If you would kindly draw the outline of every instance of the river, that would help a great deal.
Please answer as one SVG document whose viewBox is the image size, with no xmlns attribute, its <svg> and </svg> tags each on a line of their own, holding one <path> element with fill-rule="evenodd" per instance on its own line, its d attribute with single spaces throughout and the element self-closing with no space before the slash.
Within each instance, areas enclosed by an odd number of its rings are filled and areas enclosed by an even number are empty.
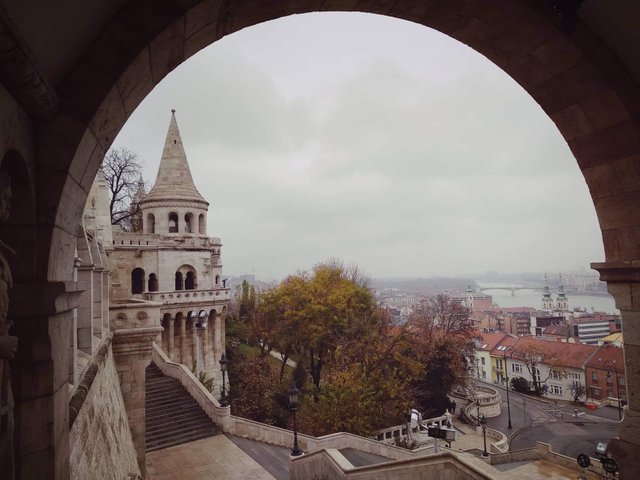
<svg viewBox="0 0 640 480">
<path fill-rule="evenodd" d="M 502 307 L 514 307 L 525 306 L 541 309 L 541 304 L 542 292 L 537 290 L 530 289 L 520 290 L 516 291 L 513 297 L 509 291 L 495 289 L 497 290 L 486 290 L 485 293 L 492 295 L 494 303 Z M 575 295 L 567 294 L 570 308 L 585 308 L 587 312 L 598 311 L 613 314 L 619 314 L 619 310 L 616 309 L 613 297 L 608 295 L 597 296 L 591 295 Z M 557 294 L 552 291 L 552 295 L 555 301 Z M 482 287 L 482 283 L 477 284 Z M 512 287 L 518 285 L 508 285 Z"/>
</svg>

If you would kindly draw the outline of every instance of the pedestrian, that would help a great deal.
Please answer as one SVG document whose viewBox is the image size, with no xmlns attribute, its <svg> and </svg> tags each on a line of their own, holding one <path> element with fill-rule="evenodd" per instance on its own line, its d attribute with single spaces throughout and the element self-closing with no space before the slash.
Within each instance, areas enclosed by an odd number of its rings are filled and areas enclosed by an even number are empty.
<svg viewBox="0 0 640 480">
<path fill-rule="evenodd" d="M 452 413 L 455 417 L 456 413 L 456 404 L 455 400 L 453 400 L 451 405 L 452 409 Z"/>
</svg>

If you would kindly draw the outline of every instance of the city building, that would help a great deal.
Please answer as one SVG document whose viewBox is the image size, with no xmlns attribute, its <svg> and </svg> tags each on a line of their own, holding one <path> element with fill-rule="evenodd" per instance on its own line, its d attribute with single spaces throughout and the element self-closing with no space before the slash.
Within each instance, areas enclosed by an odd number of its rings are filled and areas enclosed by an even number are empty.
<svg viewBox="0 0 640 480">
<path fill-rule="evenodd" d="M 586 384 L 588 401 L 600 404 L 607 404 L 615 406 L 621 405 L 622 406 L 626 405 L 628 400 L 624 361 L 624 353 L 623 349 L 609 344 L 598 346 L 585 365 L 586 375 Z"/>
<path fill-rule="evenodd" d="M 585 366 L 596 350 L 595 346 L 540 339 L 535 337 L 528 336 L 519 338 L 509 349 L 508 353 L 507 368 L 510 378 L 521 377 L 531 382 L 534 380 L 533 374 L 542 387 L 546 398 L 571 401 L 577 397 L 579 401 L 585 399 Z"/>
<path fill-rule="evenodd" d="M 568 322 L 571 330 L 571 336 L 577 339 L 581 343 L 596 345 L 601 339 L 611 334 L 611 319 L 615 316 L 603 315 L 597 315 L 593 316 L 585 316 L 573 318 Z"/>
</svg>

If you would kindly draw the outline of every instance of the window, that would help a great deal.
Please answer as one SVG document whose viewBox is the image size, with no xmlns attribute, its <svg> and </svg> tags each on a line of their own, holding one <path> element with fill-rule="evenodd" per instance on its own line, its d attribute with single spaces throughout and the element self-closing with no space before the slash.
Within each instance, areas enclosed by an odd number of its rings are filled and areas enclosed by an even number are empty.
<svg viewBox="0 0 640 480">
<path fill-rule="evenodd" d="M 600 389 L 597 387 L 591 387 L 591 397 L 594 399 L 598 400 L 601 398 L 600 393 Z"/>
<path fill-rule="evenodd" d="M 617 377 L 618 386 L 625 386 L 626 384 L 626 382 L 625 377 Z"/>
<path fill-rule="evenodd" d="M 482 357 L 481 360 L 482 365 L 485 365 L 485 357 Z"/>
<path fill-rule="evenodd" d="M 215 277 L 215 284 L 218 285 L 220 284 L 220 277 L 221 276 L 217 275 Z"/>
<path fill-rule="evenodd" d="M 148 283 L 148 291 L 150 292 L 154 292 L 159 290 L 157 289 L 159 289 L 157 276 L 153 273 L 152 272 L 149 276 Z"/>
<path fill-rule="evenodd" d="M 592 372 L 592 382 L 593 384 L 597 384 L 599 383 L 598 374 L 597 372 Z"/>
<path fill-rule="evenodd" d="M 606 375 L 606 382 L 608 385 L 612 384 L 613 380 L 613 377 L 610 373 Z"/>
<path fill-rule="evenodd" d="M 550 392 L 554 395 L 559 395 L 560 397 L 563 393 L 562 389 L 562 386 L 556 385 L 550 385 L 549 388 Z"/>
<path fill-rule="evenodd" d="M 194 272 L 190 271 L 186 273 L 185 282 L 185 290 L 191 290 L 195 289 L 195 276 Z"/>
<path fill-rule="evenodd" d="M 523 371 L 523 367 L 521 364 L 513 363 L 512 364 L 512 372 L 517 373 L 522 373 Z"/>
<path fill-rule="evenodd" d="M 182 272 L 178 271 L 175 275 L 175 290 L 183 290 L 184 288 L 184 283 L 183 276 Z"/>
<path fill-rule="evenodd" d="M 151 213 L 150 212 L 147 216 L 147 223 L 146 227 L 147 233 L 155 233 L 155 216 Z"/>
<path fill-rule="evenodd" d="M 169 225 L 169 233 L 178 233 L 178 226 L 179 228 L 178 221 L 178 214 L 174 212 L 170 212 L 168 217 Z"/>
<path fill-rule="evenodd" d="M 570 377 L 574 380 L 580 380 L 581 378 L 581 377 L 580 373 L 572 372 L 570 375 Z"/>
<path fill-rule="evenodd" d="M 185 216 L 185 232 L 188 233 L 192 233 L 193 231 L 193 214 L 188 212 Z"/>
<path fill-rule="evenodd" d="M 199 233 L 201 234 L 205 234 L 205 218 L 203 214 L 200 214 L 199 217 Z"/>
<path fill-rule="evenodd" d="M 145 271 L 141 268 L 135 268 L 131 273 L 131 294 L 139 294 L 143 293 L 144 289 L 145 277 Z"/>
<path fill-rule="evenodd" d="M 560 379 L 561 376 L 559 371 L 558 371 L 554 369 L 550 369 L 550 378 L 555 379 Z"/>
</svg>

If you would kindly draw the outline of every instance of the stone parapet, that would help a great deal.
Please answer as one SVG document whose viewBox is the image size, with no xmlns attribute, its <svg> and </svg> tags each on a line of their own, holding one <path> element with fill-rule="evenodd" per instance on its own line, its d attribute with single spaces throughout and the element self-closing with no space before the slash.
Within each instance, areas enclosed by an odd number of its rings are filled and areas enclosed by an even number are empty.
<svg viewBox="0 0 640 480">
<path fill-rule="evenodd" d="M 159 302 L 165 304 L 184 304 L 191 303 L 214 302 L 218 301 L 226 304 L 231 297 L 231 293 L 229 288 L 217 288 L 213 289 L 191 290 L 169 291 L 147 292 L 143 294 L 148 301 Z"/>
<path fill-rule="evenodd" d="M 69 404 L 69 435 L 71 479 L 104 478 L 133 478 L 140 474 L 129 423 L 120 389 L 120 383 L 111 348 L 113 333 L 109 333 L 100 344 L 95 353 Z M 99 457 L 95 452 L 102 452 Z"/>
</svg>

